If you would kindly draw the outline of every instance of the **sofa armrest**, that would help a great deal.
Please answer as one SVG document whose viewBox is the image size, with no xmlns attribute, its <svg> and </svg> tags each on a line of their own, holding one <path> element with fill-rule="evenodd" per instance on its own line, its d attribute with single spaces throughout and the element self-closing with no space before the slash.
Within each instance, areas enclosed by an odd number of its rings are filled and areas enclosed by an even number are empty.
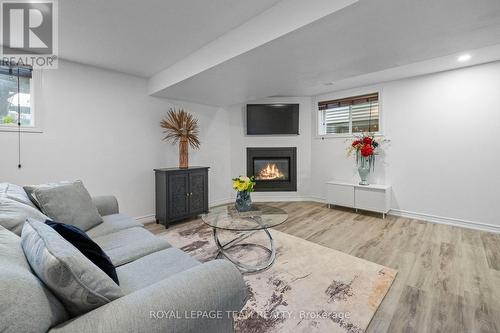
<svg viewBox="0 0 500 333">
<path fill-rule="evenodd" d="M 221 333 L 233 331 L 233 313 L 241 310 L 246 302 L 247 288 L 241 274 L 234 265 L 224 260 L 215 260 L 191 268 L 143 289 L 136 291 L 74 319 L 53 328 L 50 333 L 89 332 L 187 332 Z"/>
<path fill-rule="evenodd" d="M 96 206 L 99 213 L 102 216 L 110 215 L 119 213 L 119 209 L 118 202 L 115 196 L 109 195 L 105 195 L 107 196 L 98 196 L 92 197 L 92 201 Z"/>
</svg>

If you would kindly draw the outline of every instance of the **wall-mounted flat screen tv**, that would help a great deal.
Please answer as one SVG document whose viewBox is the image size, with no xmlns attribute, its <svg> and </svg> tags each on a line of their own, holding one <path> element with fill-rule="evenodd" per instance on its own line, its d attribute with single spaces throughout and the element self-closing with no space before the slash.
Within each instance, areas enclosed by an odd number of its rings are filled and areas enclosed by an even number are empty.
<svg viewBox="0 0 500 333">
<path fill-rule="evenodd" d="M 248 104 L 246 112 L 247 118 L 247 135 L 299 135 L 299 104 Z"/>
</svg>

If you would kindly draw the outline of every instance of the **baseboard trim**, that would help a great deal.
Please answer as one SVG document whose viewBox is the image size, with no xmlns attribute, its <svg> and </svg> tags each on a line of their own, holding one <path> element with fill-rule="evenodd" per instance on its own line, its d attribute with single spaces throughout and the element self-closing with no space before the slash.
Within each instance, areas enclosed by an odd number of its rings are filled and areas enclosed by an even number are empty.
<svg viewBox="0 0 500 333">
<path fill-rule="evenodd" d="M 326 198 L 316 197 L 312 196 L 307 198 L 310 199 L 307 201 L 319 202 L 317 203 L 322 203 L 326 204 L 327 202 L 326 203 Z"/>
<path fill-rule="evenodd" d="M 270 197 L 265 196 L 261 197 L 254 195 L 252 195 L 252 202 L 285 202 L 306 201 L 310 201 L 324 203 L 326 200 L 316 197 L 291 196 L 268 196 Z M 228 198 L 226 199 L 219 200 L 208 203 L 210 208 L 226 204 L 234 203 L 235 198 Z"/>
<path fill-rule="evenodd" d="M 209 208 L 211 208 L 222 205 L 227 204 L 228 204 L 234 201 L 234 199 L 230 198 L 226 198 L 228 199 L 223 199 L 210 202 L 209 203 Z"/>
<path fill-rule="evenodd" d="M 486 223 L 466 220 L 455 218 L 438 216 L 429 214 L 406 211 L 405 210 L 391 209 L 388 214 L 391 215 L 401 217 L 421 220 L 433 223 L 443 224 L 453 226 L 477 230 L 492 232 L 496 233 L 500 233 L 500 226 L 490 224 Z"/>
<path fill-rule="evenodd" d="M 252 199 L 253 202 L 287 202 L 306 201 L 313 201 L 317 202 L 318 201 L 316 198 L 303 196 L 294 196 L 279 195 L 275 196 L 253 196 Z"/>
<path fill-rule="evenodd" d="M 135 217 L 136 218 L 134 219 L 143 224 L 154 222 L 156 222 L 156 215 L 154 214 L 148 214 L 143 216 Z M 215 201 L 209 203 L 209 208 L 210 208 L 230 203 L 234 201 L 234 199 L 225 199 L 221 200 Z"/>
<path fill-rule="evenodd" d="M 500 233 L 500 226 L 481 222 L 467 220 L 455 218 L 438 216 L 430 214 L 414 212 L 403 210 L 396 209 L 392 209 L 388 212 L 388 216 L 389 215 L 420 220 L 432 223 L 442 224 L 476 230 L 491 232 L 496 233 Z M 315 201 L 321 203 L 326 203 L 326 199 L 318 197 L 310 197 L 311 201 Z"/>
<path fill-rule="evenodd" d="M 151 223 L 156 221 L 155 214 L 151 214 L 147 215 L 134 218 L 139 222 L 143 224 Z"/>
</svg>

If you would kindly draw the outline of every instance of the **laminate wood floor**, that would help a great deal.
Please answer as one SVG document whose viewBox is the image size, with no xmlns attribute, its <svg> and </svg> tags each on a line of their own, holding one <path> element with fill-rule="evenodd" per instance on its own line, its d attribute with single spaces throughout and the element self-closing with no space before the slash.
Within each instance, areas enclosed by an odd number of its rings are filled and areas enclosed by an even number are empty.
<svg viewBox="0 0 500 333">
<path fill-rule="evenodd" d="M 425 222 L 417 220 L 389 216 L 383 220 L 379 214 L 363 213 L 359 214 L 347 209 L 331 209 L 323 204 L 312 202 L 271 203 L 289 212 L 289 220 L 274 229 L 398 270 L 397 277 L 370 324 L 366 332 L 500 332 L 500 234 L 496 234 Z M 153 232 L 164 232 L 163 227 L 154 224 L 146 226 Z"/>
</svg>

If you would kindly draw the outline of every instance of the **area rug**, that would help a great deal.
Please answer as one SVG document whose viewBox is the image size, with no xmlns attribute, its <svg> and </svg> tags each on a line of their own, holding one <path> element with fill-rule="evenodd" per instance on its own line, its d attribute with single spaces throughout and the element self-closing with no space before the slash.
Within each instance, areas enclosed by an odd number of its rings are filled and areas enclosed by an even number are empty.
<svg viewBox="0 0 500 333">
<path fill-rule="evenodd" d="M 277 250 L 276 260 L 272 266 L 265 271 L 244 275 L 249 291 L 249 298 L 244 308 L 235 321 L 236 332 L 254 333 L 273 332 L 364 332 L 392 283 L 397 273 L 392 269 L 274 230 L 270 230 Z M 218 252 L 212 236 L 212 229 L 199 220 L 172 227 L 160 235 L 168 240 L 172 245 L 181 249 L 203 262 L 213 260 Z M 252 250 L 248 247 L 242 246 L 230 251 L 234 257 L 247 263 L 258 263 L 267 258 L 268 253 L 258 248 Z M 244 241 L 268 246 L 269 241 L 261 230 Z M 234 238 L 234 232 L 223 232 L 228 239 Z"/>
</svg>

